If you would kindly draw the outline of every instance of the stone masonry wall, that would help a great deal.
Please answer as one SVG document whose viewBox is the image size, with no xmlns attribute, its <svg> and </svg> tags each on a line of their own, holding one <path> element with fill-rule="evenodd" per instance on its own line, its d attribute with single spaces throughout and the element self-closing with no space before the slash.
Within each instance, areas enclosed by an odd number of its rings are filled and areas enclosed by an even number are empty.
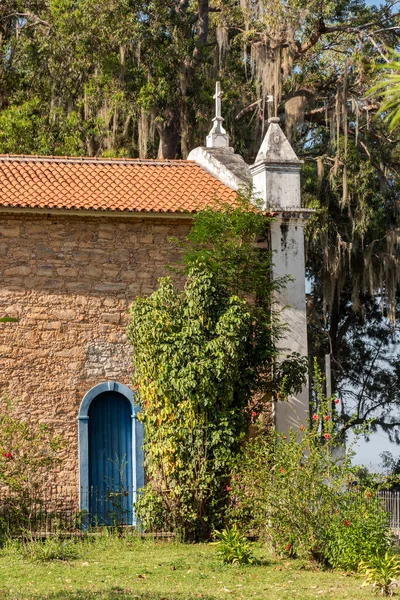
<svg viewBox="0 0 400 600">
<path fill-rule="evenodd" d="M 86 392 L 97 383 L 113 380 L 130 385 L 130 350 L 125 334 L 129 307 L 135 296 L 150 294 L 156 287 L 158 278 L 166 274 L 165 266 L 174 262 L 177 257 L 167 239 L 171 236 L 183 236 L 189 231 L 190 219 L 74 216 L 62 215 L 2 214 L 0 219 L 0 315 L 19 317 L 18 323 L 0 324 L 0 393 L 7 392 L 16 404 L 16 408 L 24 417 L 51 425 L 67 442 L 62 464 L 54 476 L 53 482 L 77 491 L 78 477 L 77 416 L 80 403 Z"/>
</svg>

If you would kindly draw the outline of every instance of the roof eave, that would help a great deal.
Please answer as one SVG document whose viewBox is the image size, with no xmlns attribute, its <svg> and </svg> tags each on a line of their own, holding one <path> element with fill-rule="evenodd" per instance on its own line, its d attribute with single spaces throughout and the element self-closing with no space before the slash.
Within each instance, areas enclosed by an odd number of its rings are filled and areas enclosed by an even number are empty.
<svg viewBox="0 0 400 600">
<path fill-rule="evenodd" d="M 20 207 L 0 206 L 0 213 L 27 214 L 54 215 L 81 216 L 123 218 L 162 218 L 191 220 L 196 212 L 182 211 L 170 211 L 166 212 L 158 211 L 128 211 L 106 210 L 75 209 L 38 208 L 24 207 Z"/>
</svg>

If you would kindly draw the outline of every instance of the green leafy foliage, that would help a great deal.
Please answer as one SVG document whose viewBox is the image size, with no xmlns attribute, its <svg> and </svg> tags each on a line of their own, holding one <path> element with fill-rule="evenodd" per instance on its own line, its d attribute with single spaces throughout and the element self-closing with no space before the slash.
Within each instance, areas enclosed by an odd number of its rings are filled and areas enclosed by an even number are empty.
<svg viewBox="0 0 400 600">
<path fill-rule="evenodd" d="M 145 531 L 154 532 L 152 531 L 175 530 L 175 526 L 173 520 L 167 510 L 167 507 L 162 495 L 155 492 L 151 486 L 147 486 L 144 490 L 139 492 L 135 505 L 135 513 L 140 519 L 140 527 Z"/>
<path fill-rule="evenodd" d="M 242 535 L 235 524 L 231 527 L 227 527 L 220 531 L 215 531 L 214 535 L 216 539 L 217 555 L 219 559 L 228 564 L 236 564 L 240 565 L 247 564 L 252 564 L 254 561 L 254 557 L 249 542 L 243 534 Z"/>
<path fill-rule="evenodd" d="M 356 571 L 361 569 L 360 561 L 367 561 L 377 553 L 384 554 L 390 546 L 390 541 L 388 515 L 384 512 L 381 501 L 374 496 L 369 490 L 348 492 L 341 502 L 339 511 L 332 515 L 331 524 L 326 533 L 326 543 L 324 553 L 326 561 L 334 568 L 341 568 L 348 571 Z"/>
<path fill-rule="evenodd" d="M 384 554 L 380 553 L 377 551 L 375 555 L 371 555 L 367 560 L 363 560 L 360 566 L 360 570 L 364 571 L 367 576 L 363 586 L 371 585 L 376 592 L 386 596 L 391 596 L 395 587 L 398 587 L 398 580 L 400 576 L 400 560 L 398 556 L 391 554 L 388 549 Z"/>
<path fill-rule="evenodd" d="M 150 297 L 136 299 L 131 310 L 131 319 L 128 335 L 133 347 L 134 384 L 145 429 L 146 468 L 150 481 L 137 507 L 138 513 L 143 522 L 159 518 L 160 506 L 155 500 L 155 495 L 162 500 L 162 511 L 169 514 L 176 531 L 185 538 L 197 539 L 208 536 L 221 522 L 227 503 L 226 487 L 233 460 L 248 432 L 253 412 L 259 412 L 275 393 L 294 390 L 302 386 L 305 373 L 304 360 L 295 356 L 283 357 L 279 367 L 274 365 L 279 353 L 276 344 L 280 329 L 271 310 L 270 295 L 274 285 L 269 280 L 270 255 L 259 250 L 255 244 L 261 229 L 265 230 L 264 216 L 248 205 L 234 208 L 226 206 L 222 212 L 203 211 L 196 215 L 185 255 L 187 278 L 183 291 L 176 290 L 170 278 L 161 279 L 158 288 Z M 286 359 L 299 365 L 293 376 L 288 372 Z M 141 512 L 147 507 L 152 514 L 147 516 Z M 216 268 L 223 255 L 221 270 Z M 253 407 L 255 393 L 258 399 Z"/>
<path fill-rule="evenodd" d="M 253 403 L 253 408 L 262 409 L 263 402 L 279 397 L 284 400 L 289 394 L 300 391 L 306 382 L 305 375 L 308 369 L 307 360 L 296 353 L 285 354 L 277 351 L 276 342 L 286 330 L 285 314 L 275 311 L 271 300 L 274 292 L 279 290 L 289 282 L 290 276 L 271 279 L 271 268 L 274 256 L 268 249 L 268 241 L 270 219 L 257 209 L 257 198 L 253 197 L 250 189 L 242 188 L 238 193 L 236 204 L 216 203 L 217 210 L 209 208 L 198 212 L 193 219 L 193 225 L 185 241 L 177 243 L 183 250 L 183 267 L 185 274 L 200 265 L 214 276 L 219 287 L 225 294 L 238 297 L 245 301 L 253 329 L 251 345 L 247 349 L 246 369 L 242 376 L 251 390 L 251 396 L 260 396 L 259 407 Z M 279 361 L 273 361 L 279 354 Z"/>
<path fill-rule="evenodd" d="M 267 436 L 262 431 L 245 446 L 231 483 L 231 514 L 234 519 L 270 544 L 278 553 L 303 558 L 311 558 L 325 564 L 351 570 L 357 569 L 359 561 L 372 552 L 386 550 L 390 542 L 388 519 L 379 502 L 372 499 L 373 494 L 367 490 L 363 493 L 353 489 L 352 483 L 354 479 L 351 463 L 351 451 L 344 454 L 340 444 L 341 436 L 335 430 L 330 409 L 332 399 L 327 399 L 319 388 L 319 411 L 314 413 L 308 425 L 301 425 L 299 431 L 291 430 L 287 436 L 272 430 Z M 321 381 L 321 375 L 317 372 L 314 379 Z"/>
</svg>

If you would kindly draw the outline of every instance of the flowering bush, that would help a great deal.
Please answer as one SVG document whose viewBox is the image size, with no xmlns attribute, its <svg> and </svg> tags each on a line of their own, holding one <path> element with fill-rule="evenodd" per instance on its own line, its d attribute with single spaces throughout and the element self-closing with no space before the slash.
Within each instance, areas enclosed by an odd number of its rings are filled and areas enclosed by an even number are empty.
<svg viewBox="0 0 400 600">
<path fill-rule="evenodd" d="M 14 406 L 9 398 L 2 396 L 0 400 L 0 486 L 8 488 L 14 492 L 31 492 L 41 486 L 49 470 L 58 460 L 58 451 L 63 444 L 60 438 L 51 434 L 45 424 L 34 425 L 24 420 L 14 412 Z"/>
<path fill-rule="evenodd" d="M 27 524 L 32 521 L 31 501 L 40 501 L 43 489 L 49 479 L 51 471 L 59 462 L 59 451 L 63 445 L 60 438 L 51 434 L 45 425 L 35 425 L 21 419 L 14 410 L 13 404 L 8 398 L 3 396 L 0 400 L 0 486 L 2 494 L 2 512 L 7 512 L 7 517 L 0 521 L 0 541 L 12 528 L 22 532 Z"/>
<path fill-rule="evenodd" d="M 350 571 L 357 571 L 361 561 L 367 561 L 378 552 L 383 555 L 389 548 L 390 543 L 388 517 L 383 511 L 380 502 L 375 497 L 371 498 L 366 495 L 348 490 L 342 500 L 341 510 L 333 514 L 331 523 L 326 532 L 324 556 L 327 562 L 334 568 L 340 568 Z M 347 518 L 343 519 L 343 513 Z"/>
<path fill-rule="evenodd" d="M 320 410 L 311 417 L 307 427 L 303 424 L 298 431 L 291 430 L 288 436 L 272 431 L 266 435 L 263 431 L 246 445 L 231 481 L 231 493 L 232 515 L 240 524 L 266 541 L 279 553 L 300 557 L 311 558 L 332 566 L 353 570 L 365 556 L 387 548 L 389 541 L 387 517 L 377 500 L 349 485 L 354 479 L 350 451 L 345 455 L 340 446 L 340 437 L 335 431 L 332 419 L 326 418 L 333 403 L 323 396 L 320 376 L 317 380 Z"/>
</svg>

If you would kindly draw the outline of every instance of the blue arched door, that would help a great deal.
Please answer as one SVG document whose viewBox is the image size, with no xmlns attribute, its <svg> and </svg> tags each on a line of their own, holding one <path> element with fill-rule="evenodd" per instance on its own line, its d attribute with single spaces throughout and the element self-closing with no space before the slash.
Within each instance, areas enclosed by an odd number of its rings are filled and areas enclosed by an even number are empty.
<svg viewBox="0 0 400 600">
<path fill-rule="evenodd" d="M 115 524 L 132 524 L 133 482 L 132 455 L 132 405 L 126 397 L 117 391 L 106 391 L 97 395 L 91 402 L 88 413 L 89 505 L 89 512 L 93 523 L 110 525 Z"/>
</svg>

